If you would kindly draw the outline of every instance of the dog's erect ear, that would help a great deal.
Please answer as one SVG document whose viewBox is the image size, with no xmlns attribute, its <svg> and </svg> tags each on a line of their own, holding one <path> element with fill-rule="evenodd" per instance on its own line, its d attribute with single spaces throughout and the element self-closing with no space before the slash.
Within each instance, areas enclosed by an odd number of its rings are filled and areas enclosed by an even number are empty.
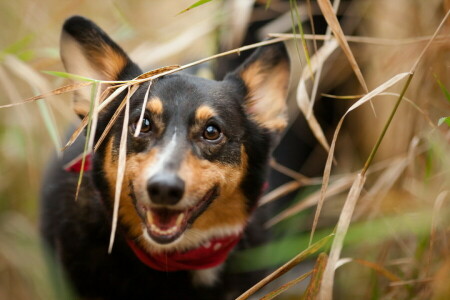
<svg viewBox="0 0 450 300">
<path fill-rule="evenodd" d="M 86 18 L 78 16 L 73 16 L 64 22 L 60 43 L 60 52 L 63 63 L 67 72 L 70 73 L 100 80 L 124 80 L 131 79 L 143 73 L 129 58 L 126 54 L 106 33 L 95 24 Z M 89 110 L 90 94 L 90 87 L 76 91 L 74 107 L 75 111 L 78 115 L 83 116 L 87 114 Z M 102 85 L 104 90 L 107 87 Z"/>
<path fill-rule="evenodd" d="M 257 50 L 236 70 L 228 76 L 240 78 L 245 85 L 246 89 L 246 94 L 244 106 L 247 113 L 251 119 L 261 126 L 268 129 L 273 132 L 278 133 L 284 129 L 287 123 L 286 108 L 286 100 L 290 76 L 290 67 L 289 56 L 283 43 L 262 47 Z"/>
</svg>

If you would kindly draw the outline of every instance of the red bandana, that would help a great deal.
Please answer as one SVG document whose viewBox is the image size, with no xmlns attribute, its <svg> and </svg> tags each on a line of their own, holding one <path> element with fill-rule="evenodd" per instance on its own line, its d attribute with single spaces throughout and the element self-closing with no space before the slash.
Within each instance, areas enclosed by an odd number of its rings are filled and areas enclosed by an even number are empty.
<svg viewBox="0 0 450 300">
<path fill-rule="evenodd" d="M 131 240 L 126 240 L 137 257 L 145 264 L 153 269 L 167 272 L 185 270 L 197 270 L 211 268 L 219 265 L 226 260 L 228 254 L 240 240 L 240 234 L 219 239 L 215 239 L 208 242 L 200 247 L 183 252 L 155 253 L 150 254 L 142 249 Z"/>
<path fill-rule="evenodd" d="M 241 235 L 233 235 L 222 238 L 210 240 L 210 241 L 197 248 L 182 252 L 173 252 L 156 254 L 147 252 L 142 249 L 132 241 L 127 239 L 127 243 L 141 262 L 153 269 L 167 272 L 185 270 L 197 270 L 211 268 L 219 265 L 226 260 L 228 254 L 240 240 Z M 89 171 L 92 167 L 91 154 L 87 154 L 85 159 L 85 163 L 82 169 L 82 155 L 73 160 L 64 166 L 64 170 L 71 172 Z"/>
</svg>

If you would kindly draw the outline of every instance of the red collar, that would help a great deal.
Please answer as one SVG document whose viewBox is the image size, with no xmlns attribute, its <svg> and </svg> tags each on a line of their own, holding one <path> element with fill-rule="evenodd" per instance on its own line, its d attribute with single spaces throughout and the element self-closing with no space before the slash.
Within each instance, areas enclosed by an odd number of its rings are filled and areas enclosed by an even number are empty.
<svg viewBox="0 0 450 300">
<path fill-rule="evenodd" d="M 183 252 L 153 253 L 148 253 L 132 241 L 127 239 L 128 244 L 140 261 L 154 270 L 165 271 L 195 270 L 211 268 L 219 265 L 225 261 L 229 253 L 240 240 L 241 235 L 233 235 L 222 238 L 210 240 L 210 241 L 197 248 Z M 92 169 L 92 159 L 91 154 L 86 155 L 84 166 L 82 164 L 82 155 L 76 158 L 64 166 L 65 171 L 78 173 L 82 171 L 88 171 Z"/>
<path fill-rule="evenodd" d="M 153 253 L 146 252 L 131 240 L 127 240 L 128 244 L 139 259 L 142 262 L 151 268 L 156 270 L 168 272 L 172 271 L 191 270 L 197 270 L 211 268 L 219 265 L 227 259 L 229 252 L 233 249 L 240 239 L 241 235 L 236 235 L 212 240 L 197 248 L 183 252 Z"/>
</svg>

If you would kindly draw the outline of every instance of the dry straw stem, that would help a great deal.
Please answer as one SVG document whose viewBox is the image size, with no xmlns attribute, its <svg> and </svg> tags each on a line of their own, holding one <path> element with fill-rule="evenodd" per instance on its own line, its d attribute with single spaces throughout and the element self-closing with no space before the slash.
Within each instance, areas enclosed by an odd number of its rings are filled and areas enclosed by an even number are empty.
<svg viewBox="0 0 450 300">
<path fill-rule="evenodd" d="M 320 80 L 322 73 L 324 60 L 319 60 L 319 65 L 316 74 L 316 80 L 314 81 L 311 93 L 311 99 L 309 109 L 307 115 L 308 119 L 312 114 L 314 105 Z M 333 13 L 337 12 L 340 5 L 340 0 L 335 0 L 333 4 Z M 325 36 L 329 38 L 330 36 L 331 38 L 331 27 L 327 25 Z M 314 43 L 316 52 L 317 54 L 317 44 L 315 39 L 314 38 Z M 327 39 L 324 44 L 325 47 L 326 45 L 331 41 Z M 313 23 L 311 25 L 314 29 Z M 315 35 L 313 30 L 313 36 Z"/>
<path fill-rule="evenodd" d="M 319 292 L 322 279 L 324 270 L 326 266 L 328 259 L 328 257 L 326 253 L 320 253 L 316 261 L 316 263 L 314 267 L 310 282 L 302 298 L 302 300 L 315 300 L 317 297 L 318 292 Z"/>
<path fill-rule="evenodd" d="M 393 109 L 380 135 L 361 172 L 357 177 L 350 191 L 340 215 L 336 229 L 336 235 L 331 246 L 329 262 L 326 267 L 319 297 L 319 299 L 324 300 L 332 299 L 332 294 L 335 270 L 342 248 L 344 239 L 348 229 L 357 200 L 364 185 L 367 171 L 393 118 L 412 79 L 415 71 L 418 65 L 431 44 L 444 24 L 450 14 L 449 10 L 436 30 L 433 36 L 424 48 L 409 72 L 400 74 L 392 78 L 382 85 L 382 91 L 399 80 L 407 76 L 407 80 Z M 339 123 L 334 136 L 332 144 L 332 148 L 343 120 L 348 113 L 359 105 L 355 106 L 371 94 L 378 95 L 379 93 L 374 93 L 376 89 L 353 105 L 344 115 Z M 333 151 L 330 150 L 327 162 L 329 172 L 331 168 L 331 158 Z M 325 178 L 329 177 L 329 173 L 324 173 L 324 180 L 323 189 L 326 189 Z M 391 81 L 391 84 L 386 84 Z"/>
<path fill-rule="evenodd" d="M 117 172 L 116 181 L 114 201 L 113 216 L 111 232 L 108 253 L 112 253 L 112 248 L 114 243 L 115 235 L 117 228 L 118 215 L 120 200 L 122 185 L 125 173 L 126 161 L 126 154 L 127 142 L 128 128 L 129 114 L 130 98 L 138 86 L 128 87 L 128 92 L 125 101 L 125 111 L 120 142 L 118 164 L 118 168 Z"/>
<path fill-rule="evenodd" d="M 406 46 L 412 44 L 429 42 L 433 36 L 426 36 L 410 38 L 398 39 L 380 38 L 374 37 L 345 35 L 344 38 L 349 42 L 364 44 L 369 44 L 383 46 Z M 318 40 L 323 41 L 333 40 L 335 39 L 333 36 L 321 35 L 304 34 L 303 39 L 316 41 Z M 284 37 L 288 38 L 290 37 L 294 38 L 296 36 L 294 34 L 274 33 L 270 33 L 269 36 L 273 38 Z M 450 35 L 441 35 L 435 37 L 435 42 L 446 42 L 450 39 Z M 297 39 L 301 36 L 297 35 Z"/>
<path fill-rule="evenodd" d="M 449 192 L 450 191 L 446 190 L 439 193 L 439 194 L 434 202 L 432 217 L 431 224 L 430 243 L 428 253 L 429 251 L 429 254 L 427 258 L 429 262 L 425 265 L 426 269 L 424 273 L 426 277 L 427 275 L 428 277 L 429 268 L 433 253 L 433 248 L 435 243 L 440 213 L 443 205 L 444 200 L 446 199 Z M 448 240 L 444 239 L 443 241 L 445 242 Z"/>
<path fill-rule="evenodd" d="M 288 262 L 263 279 L 248 290 L 235 300 L 242 300 L 247 299 L 256 292 L 263 287 L 274 280 L 278 278 L 290 270 L 297 265 L 306 258 L 320 249 L 329 241 L 332 235 L 328 235 L 312 245 L 300 253 Z"/>
<path fill-rule="evenodd" d="M 272 158 L 270 162 L 270 166 L 275 170 L 302 183 L 307 184 L 312 184 L 316 182 L 316 180 L 315 179 L 311 179 L 293 170 L 286 167 L 287 166 L 282 165 Z"/>
<path fill-rule="evenodd" d="M 321 10 L 324 17 L 331 29 L 340 46 L 347 57 L 354 72 L 358 80 L 366 93 L 368 93 L 368 89 L 363 76 L 354 56 L 351 50 L 340 25 L 332 6 L 329 0 L 317 0 L 318 4 Z"/>
<path fill-rule="evenodd" d="M 288 282 L 277 289 L 269 293 L 260 299 L 261 300 L 269 300 L 273 299 L 290 288 L 304 280 L 310 276 L 313 272 L 314 271 L 310 271 Z"/>
<path fill-rule="evenodd" d="M 152 83 L 152 81 L 149 81 L 149 84 L 147 90 L 145 94 L 144 99 L 141 110 L 141 112 L 136 128 L 135 132 L 134 137 L 138 137 L 141 131 L 141 129 L 145 112 L 145 108 L 147 104 L 150 90 Z"/>
<path fill-rule="evenodd" d="M 318 222 L 318 218 L 321 212 L 321 211 L 325 197 L 325 194 L 328 187 L 331 172 L 331 168 L 334 156 L 334 152 L 337 140 L 337 138 L 345 118 L 350 112 L 367 102 L 388 88 L 392 86 L 409 75 L 411 73 L 400 73 L 387 81 L 370 92 L 358 101 L 352 105 L 342 117 L 339 122 L 336 128 L 331 145 L 330 149 L 325 166 L 324 170 L 323 181 L 320 193 L 320 197 L 316 211 L 311 232 L 310 244 L 311 242 Z"/>
<path fill-rule="evenodd" d="M 311 106 L 311 101 L 310 101 L 306 86 L 306 80 L 308 80 L 308 73 L 306 69 L 304 69 L 301 76 L 297 89 L 296 99 L 297 101 L 297 105 L 304 115 L 311 130 L 316 138 L 320 143 L 325 150 L 328 151 L 330 147 L 328 143 L 321 127 L 319 123 L 313 114 L 309 114 L 309 110 Z M 328 43 L 319 49 L 319 51 L 313 56 L 311 60 L 312 72 L 317 72 L 320 67 L 321 62 L 326 60 L 337 48 L 337 43 L 333 40 L 329 43 Z"/>
<path fill-rule="evenodd" d="M 274 217 L 269 220 L 265 225 L 267 227 L 271 227 L 280 222 L 304 210 L 317 204 L 321 196 L 320 191 L 317 191 L 308 196 L 300 202 L 291 207 L 286 209 Z M 355 174 L 349 174 L 333 182 L 327 190 L 326 195 L 327 198 L 341 193 L 347 190 L 351 186 L 354 179 Z M 263 199 L 270 195 L 269 192 Z"/>
<path fill-rule="evenodd" d="M 80 172 L 77 184 L 76 192 L 75 196 L 75 200 L 79 199 L 78 198 L 84 172 L 84 168 L 87 154 L 90 152 L 89 145 L 89 141 L 91 140 L 91 136 L 96 134 L 92 132 L 92 126 L 93 116 L 95 112 L 94 109 L 95 104 L 94 103 L 99 101 L 95 98 L 99 95 L 98 85 L 100 85 L 96 82 L 94 82 L 91 88 L 91 97 L 89 113 L 88 114 L 85 118 L 87 117 L 87 128 L 86 139 L 82 158 Z"/>
<path fill-rule="evenodd" d="M 323 300 L 326 299 L 332 299 L 333 279 L 335 268 L 338 261 L 343 244 L 344 238 L 352 218 L 353 211 L 365 182 L 366 178 L 364 174 L 358 174 L 351 188 L 346 200 L 337 224 L 336 235 L 333 241 L 332 248 L 330 252 L 330 257 L 324 272 L 323 280 L 319 294 L 319 299 Z"/>
</svg>

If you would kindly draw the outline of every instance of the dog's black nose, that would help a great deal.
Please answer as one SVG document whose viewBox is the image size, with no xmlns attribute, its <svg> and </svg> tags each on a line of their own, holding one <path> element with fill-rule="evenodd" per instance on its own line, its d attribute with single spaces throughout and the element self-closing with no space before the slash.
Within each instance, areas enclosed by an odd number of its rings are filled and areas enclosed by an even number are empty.
<svg viewBox="0 0 450 300">
<path fill-rule="evenodd" d="M 150 197 L 151 202 L 156 204 L 169 205 L 173 205 L 179 202 L 183 196 L 184 192 L 184 181 L 175 174 L 171 173 L 161 173 L 155 175 L 148 180 L 147 185 L 147 190 Z"/>
</svg>

